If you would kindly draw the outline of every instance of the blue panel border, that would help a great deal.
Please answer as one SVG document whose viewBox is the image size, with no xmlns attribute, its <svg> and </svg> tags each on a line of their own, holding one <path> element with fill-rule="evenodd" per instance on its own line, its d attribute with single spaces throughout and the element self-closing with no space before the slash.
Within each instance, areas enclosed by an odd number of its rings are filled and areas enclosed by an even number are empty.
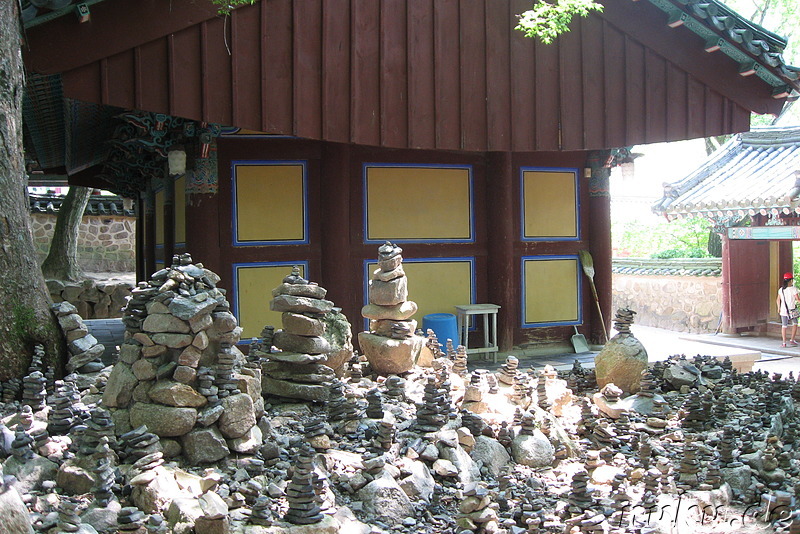
<svg viewBox="0 0 800 534">
<path fill-rule="evenodd" d="M 285 245 L 304 245 L 309 243 L 308 185 L 308 164 L 307 160 L 235 160 L 231 162 L 231 171 L 232 195 L 231 199 L 232 209 L 232 230 L 233 246 L 237 247 L 250 246 Z M 256 166 L 258 165 L 289 166 L 294 165 L 298 165 L 302 166 L 302 175 L 303 183 L 302 187 L 303 219 L 303 239 L 289 240 L 243 241 L 239 241 L 238 236 L 238 207 L 236 199 L 237 190 L 236 185 L 236 166 Z"/>
<path fill-rule="evenodd" d="M 470 265 L 470 300 L 469 304 L 474 304 L 476 297 L 476 280 L 475 257 L 468 257 L 425 258 L 403 258 L 403 263 L 432 263 L 455 262 L 468 262 Z M 370 276 L 369 264 L 378 262 L 376 257 L 375 259 L 363 260 L 363 305 L 366 306 L 369 302 L 368 296 Z M 369 320 L 364 317 L 364 330 L 369 331 Z M 473 326 L 471 330 L 476 329 Z"/>
<path fill-rule="evenodd" d="M 236 318 L 238 323 L 240 322 L 239 309 L 239 284 L 238 277 L 239 269 L 262 267 L 279 267 L 283 266 L 292 267 L 296 265 L 302 265 L 304 269 L 304 278 L 308 279 L 309 263 L 306 259 L 301 261 L 260 262 L 242 263 L 236 263 L 232 264 L 232 294 L 230 299 L 231 311 Z M 248 344 L 252 341 L 249 339 L 242 339 L 239 344 Z M 270 299 L 273 298 L 269 289 L 265 295 Z"/>
<path fill-rule="evenodd" d="M 530 242 L 545 241 L 581 241 L 581 214 L 579 169 L 575 168 L 543 167 L 520 167 L 519 175 L 520 191 L 520 237 L 522 241 Z M 525 236 L 525 194 L 524 173 L 533 171 L 556 172 L 573 173 L 575 186 L 575 214 L 576 236 L 572 237 L 555 236 L 531 237 Z"/>
<path fill-rule="evenodd" d="M 362 163 L 362 181 L 363 203 L 362 213 L 363 221 L 363 243 L 368 244 L 383 244 L 387 239 L 369 239 L 368 214 L 368 188 L 367 171 L 370 167 L 383 168 L 458 169 L 464 169 L 468 171 L 469 189 L 469 239 L 388 239 L 394 243 L 475 243 L 474 191 L 474 179 L 473 166 L 466 164 L 425 164 L 403 163 Z"/>
<path fill-rule="evenodd" d="M 521 288 L 520 292 L 521 312 L 520 318 L 522 328 L 532 328 L 558 326 L 575 326 L 583 324 L 583 289 L 581 276 L 582 272 L 579 257 L 576 253 L 575 255 L 551 255 L 525 256 L 521 257 Z M 578 318 L 574 321 L 563 321 L 540 323 L 525 323 L 526 304 L 525 299 L 526 294 L 525 265 L 526 261 L 551 261 L 553 260 L 575 260 L 576 264 L 576 283 L 578 292 L 577 296 L 578 302 L 577 301 Z"/>
</svg>

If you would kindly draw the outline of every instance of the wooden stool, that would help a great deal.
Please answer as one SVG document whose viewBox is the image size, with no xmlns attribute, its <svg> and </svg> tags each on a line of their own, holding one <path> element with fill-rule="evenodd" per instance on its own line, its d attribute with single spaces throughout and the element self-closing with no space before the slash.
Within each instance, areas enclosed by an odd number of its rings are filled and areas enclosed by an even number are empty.
<svg viewBox="0 0 800 534">
<path fill-rule="evenodd" d="M 492 353 L 494 363 L 497 363 L 498 344 L 497 341 L 497 313 L 501 306 L 492 304 L 472 304 L 470 305 L 456 305 L 458 329 L 460 338 L 459 343 L 465 347 L 467 354 L 480 353 L 487 355 Z M 469 317 L 473 315 L 483 315 L 484 347 L 470 349 L 468 343 Z M 490 314 L 492 319 L 491 324 L 491 332 L 489 326 L 489 318 Z"/>
</svg>

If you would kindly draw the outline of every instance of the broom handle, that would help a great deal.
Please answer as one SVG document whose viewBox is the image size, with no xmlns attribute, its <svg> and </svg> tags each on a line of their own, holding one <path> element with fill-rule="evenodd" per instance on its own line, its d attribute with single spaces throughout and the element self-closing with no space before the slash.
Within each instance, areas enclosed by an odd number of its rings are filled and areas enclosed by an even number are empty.
<svg viewBox="0 0 800 534">
<path fill-rule="evenodd" d="M 589 277 L 590 281 L 590 284 L 595 302 L 597 307 L 597 310 L 599 315 L 604 336 L 606 343 L 609 341 L 602 312 L 600 305 L 598 296 L 593 277 Z"/>
</svg>

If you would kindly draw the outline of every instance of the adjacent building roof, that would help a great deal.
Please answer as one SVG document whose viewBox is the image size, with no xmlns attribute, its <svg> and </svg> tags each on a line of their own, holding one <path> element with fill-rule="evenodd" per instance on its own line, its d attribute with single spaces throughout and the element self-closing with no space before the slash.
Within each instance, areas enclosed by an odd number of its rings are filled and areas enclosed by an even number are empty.
<svg viewBox="0 0 800 534">
<path fill-rule="evenodd" d="M 107 0 L 91 5 L 91 19 L 81 24 L 74 16 L 62 16 L 26 29 L 25 67 L 40 74 L 61 74 L 67 98 L 304 138 L 372 146 L 474 151 L 537 151 L 602 149 L 747 131 L 751 111 L 778 114 L 790 88 L 798 88 L 796 71 L 782 62 L 783 39 L 744 20 L 714 0 L 604 0 L 604 11 L 573 22 L 570 32 L 551 45 L 543 45 L 516 32 L 517 14 L 530 6 L 520 0 L 440 0 L 365 2 L 355 0 L 263 1 L 236 10 L 228 17 L 218 16 L 212 3 L 189 0 Z"/>
<path fill-rule="evenodd" d="M 131 209 L 126 209 L 124 198 L 118 196 L 100 195 L 91 195 L 83 215 L 118 216 L 135 217 L 135 203 L 131 203 Z M 30 194 L 29 199 L 31 213 L 56 214 L 60 211 L 61 206 L 64 200 L 64 195 L 52 194 L 40 195 Z"/>
<path fill-rule="evenodd" d="M 709 157 L 703 165 L 679 181 L 664 185 L 664 195 L 653 207 L 653 211 L 671 218 L 690 216 L 705 216 L 711 218 L 752 216 L 757 213 L 774 217 L 800 211 L 800 127 L 772 128 L 755 129 L 735 136 Z"/>
</svg>

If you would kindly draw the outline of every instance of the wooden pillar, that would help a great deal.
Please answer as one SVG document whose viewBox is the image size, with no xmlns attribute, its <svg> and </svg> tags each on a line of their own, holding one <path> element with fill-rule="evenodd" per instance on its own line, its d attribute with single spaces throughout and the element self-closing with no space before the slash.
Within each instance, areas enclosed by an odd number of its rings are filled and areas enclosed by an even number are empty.
<svg viewBox="0 0 800 534">
<path fill-rule="evenodd" d="M 208 157 L 204 159 L 196 158 L 193 163 L 193 168 L 187 171 L 185 183 L 185 212 L 186 252 L 190 253 L 194 262 L 199 262 L 225 279 L 230 276 L 229 271 L 222 272 L 220 245 L 220 233 L 217 155 L 216 144 L 212 143 Z"/>
<path fill-rule="evenodd" d="M 322 151 L 320 190 L 322 200 L 321 227 L 321 282 L 328 290 L 327 298 L 340 307 L 352 323 L 360 318 L 360 308 L 357 297 L 361 293 L 354 289 L 355 278 L 353 277 L 350 236 L 351 194 L 350 179 L 350 146 L 345 144 L 331 143 L 324 143 Z"/>
<path fill-rule="evenodd" d="M 169 267 L 172 263 L 172 259 L 175 249 L 175 186 L 174 177 L 170 175 L 167 170 L 163 180 L 164 188 L 164 198 L 163 213 L 162 213 L 164 224 L 163 223 L 164 263 L 165 267 Z"/>
<path fill-rule="evenodd" d="M 491 152 L 487 154 L 486 184 L 488 241 L 487 250 L 488 302 L 501 306 L 498 318 L 498 343 L 501 351 L 508 351 L 514 346 L 514 332 L 520 316 L 520 312 L 518 295 L 521 290 L 518 286 L 521 279 L 518 272 L 518 259 L 514 255 L 515 229 L 514 169 L 511 152 Z"/>
<path fill-rule="evenodd" d="M 141 193 L 136 201 L 136 208 L 135 235 L 135 244 L 136 250 L 135 254 L 136 272 L 136 282 L 143 281 L 147 279 L 145 260 L 147 254 L 147 250 L 145 246 L 145 198 Z"/>
<path fill-rule="evenodd" d="M 612 308 L 612 257 L 610 196 L 607 189 L 595 190 L 590 195 L 589 199 L 588 214 L 589 219 L 588 230 L 589 250 L 592 256 L 595 271 L 594 280 L 602 312 L 603 324 L 597 311 L 597 305 L 593 302 L 594 298 L 591 294 L 591 288 L 587 287 L 591 301 L 589 308 L 591 312 L 591 340 L 595 343 L 605 343 L 604 327 L 607 334 L 614 316 Z M 594 169 L 594 173 L 601 173 L 610 175 L 610 168 Z M 585 282 L 589 283 L 588 278 L 582 275 Z"/>
<path fill-rule="evenodd" d="M 144 222 L 145 232 L 144 245 L 145 254 L 144 273 L 143 280 L 147 280 L 156 270 L 156 227 L 155 204 L 155 193 L 151 183 L 148 183 L 145 194 L 144 203 Z"/>
<path fill-rule="evenodd" d="M 734 324 L 734 318 L 732 314 L 731 281 L 732 268 L 731 263 L 731 252 L 730 241 L 727 235 L 723 233 L 722 241 L 722 314 L 720 330 L 723 334 L 732 335 L 737 333 Z"/>
</svg>

